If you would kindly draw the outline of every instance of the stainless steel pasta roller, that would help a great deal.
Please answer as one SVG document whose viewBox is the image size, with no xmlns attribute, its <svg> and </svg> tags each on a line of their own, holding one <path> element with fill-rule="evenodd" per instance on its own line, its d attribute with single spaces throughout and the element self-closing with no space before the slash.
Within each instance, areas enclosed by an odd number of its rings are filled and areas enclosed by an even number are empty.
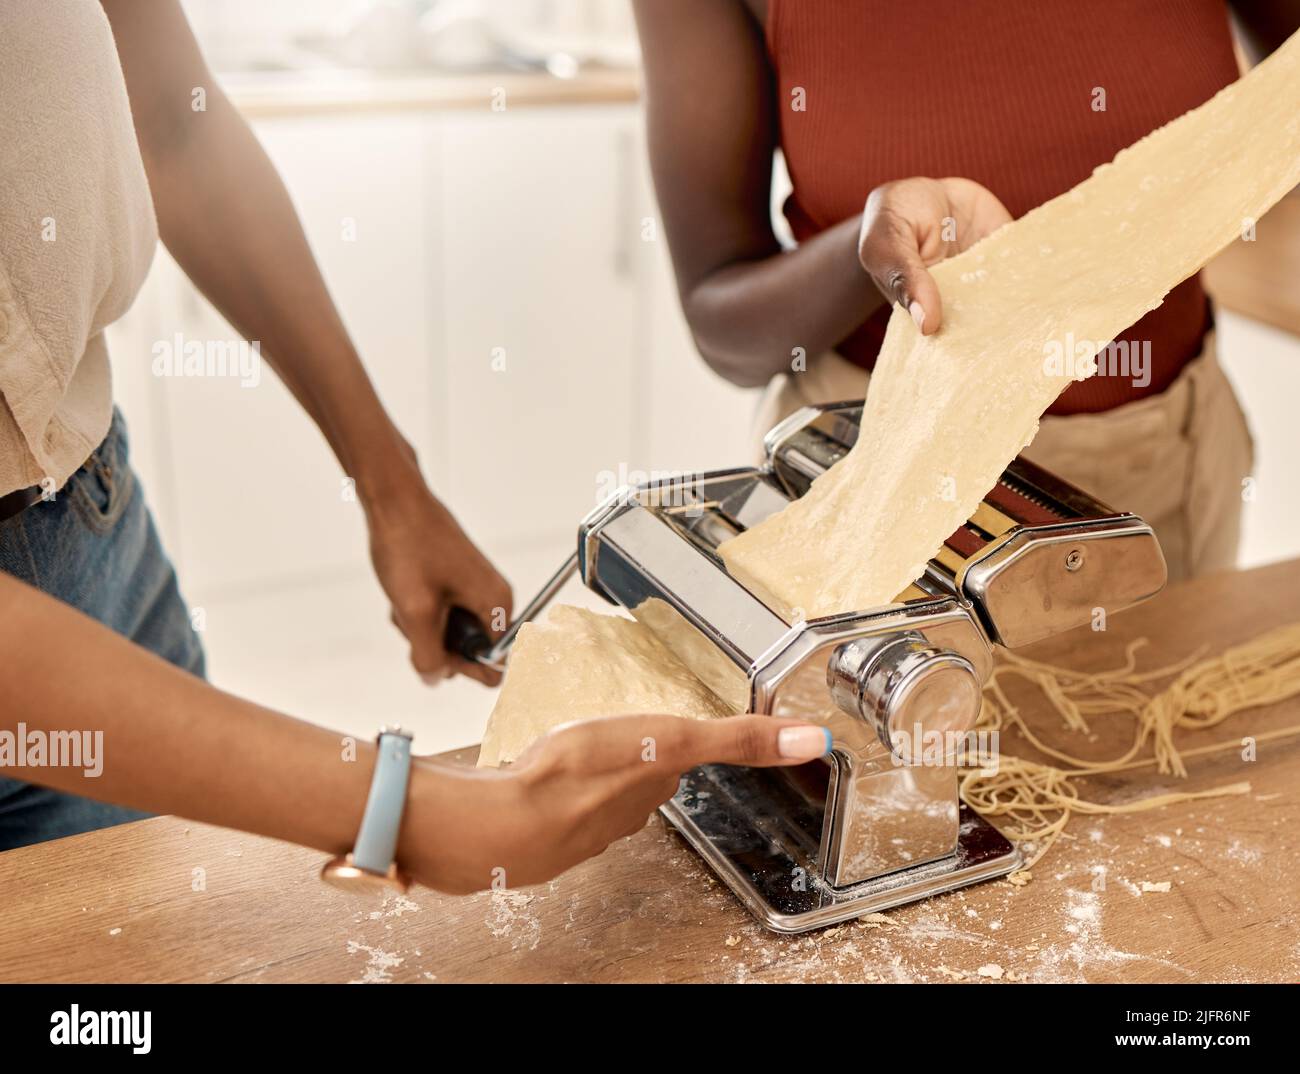
<svg viewBox="0 0 1300 1074">
<path fill-rule="evenodd" d="M 591 589 L 645 623 L 718 696 L 737 709 L 823 723 L 833 736 L 831 759 L 791 769 L 752 769 L 710 764 L 689 772 L 662 813 L 761 922 L 777 932 L 802 932 L 1008 873 L 1021 864 L 1019 850 L 958 798 L 959 760 L 969 760 L 983 684 L 991 671 L 994 645 L 1019 646 L 1093 621 L 1154 595 L 1166 581 L 1165 561 L 1151 528 L 1135 515 L 1117 512 L 1023 459 L 1014 460 L 968 522 L 949 538 L 918 579 L 889 606 L 790 623 L 727 572 L 718 545 L 782 509 L 849 450 L 857 438 L 860 401 L 802 409 L 769 433 L 762 466 L 684 476 L 623 489 L 582 521 L 576 553 L 519 618 L 535 615 L 575 570 Z M 516 628 L 485 657 L 499 666 Z"/>
</svg>

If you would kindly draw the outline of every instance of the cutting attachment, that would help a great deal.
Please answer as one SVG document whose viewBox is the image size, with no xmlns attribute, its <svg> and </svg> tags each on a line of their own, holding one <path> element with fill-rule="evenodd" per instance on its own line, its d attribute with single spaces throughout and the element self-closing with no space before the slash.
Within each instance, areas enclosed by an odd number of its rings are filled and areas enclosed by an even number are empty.
<svg viewBox="0 0 1300 1074">
<path fill-rule="evenodd" d="M 704 683 L 733 708 L 822 723 L 832 734 L 832 758 L 793 769 L 750 769 L 712 765 L 689 772 L 663 813 L 765 925 L 783 933 L 815 928 L 1010 872 L 1021 862 L 1015 846 L 958 801 L 958 752 L 969 746 L 995 644 L 1015 647 L 1085 624 L 1154 595 L 1166 581 L 1165 561 L 1150 527 L 1133 514 L 1118 513 L 1021 458 L 1013 462 L 967 523 L 951 536 L 914 584 L 886 607 L 790 623 L 727 573 L 717 546 L 784 508 L 854 445 L 862 406 L 855 402 L 806 408 L 771 430 L 762 467 L 721 471 L 623 489 L 581 522 L 577 552 L 519 619 L 535 615 L 575 568 L 589 587 L 651 628 Z M 508 641 L 488 656 L 499 664 Z"/>
</svg>

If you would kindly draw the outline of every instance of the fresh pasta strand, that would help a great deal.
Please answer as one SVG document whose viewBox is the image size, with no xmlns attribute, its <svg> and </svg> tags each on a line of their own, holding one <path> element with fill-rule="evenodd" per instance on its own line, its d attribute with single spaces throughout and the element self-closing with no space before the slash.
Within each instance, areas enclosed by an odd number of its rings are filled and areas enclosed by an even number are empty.
<svg viewBox="0 0 1300 1074">
<path fill-rule="evenodd" d="M 1040 663 L 1004 650 L 987 684 L 977 731 L 1017 730 L 1035 748 L 1061 766 L 986 751 L 960 781 L 960 795 L 971 808 L 986 816 L 1006 818 L 1003 830 L 1008 837 L 1034 845 L 1027 869 L 1038 862 L 1065 830 L 1073 814 L 1113 814 L 1132 813 L 1192 800 L 1249 793 L 1251 784 L 1242 781 L 1204 791 L 1165 793 L 1118 805 L 1082 799 L 1076 782 L 1090 776 L 1154 766 L 1160 774 L 1186 778 L 1185 758 L 1241 748 L 1236 739 L 1183 751 L 1173 742 L 1176 729 L 1208 729 L 1244 709 L 1266 705 L 1300 694 L 1300 622 L 1269 631 L 1211 658 L 1201 658 L 1203 650 L 1166 667 L 1137 671 L 1137 654 L 1147 639 L 1130 643 L 1122 665 L 1102 672 L 1086 672 Z M 1004 682 L 1015 677 L 1037 688 L 1061 716 L 1067 729 L 1089 732 L 1089 717 L 1130 717 L 1134 723 L 1133 743 L 1119 756 L 1103 760 L 1082 759 L 1047 743 L 1031 729 L 1007 694 Z M 1300 724 L 1252 736 L 1258 742 L 1300 735 Z M 1148 684 L 1172 678 L 1171 684 L 1154 694 L 1143 688 Z"/>
</svg>

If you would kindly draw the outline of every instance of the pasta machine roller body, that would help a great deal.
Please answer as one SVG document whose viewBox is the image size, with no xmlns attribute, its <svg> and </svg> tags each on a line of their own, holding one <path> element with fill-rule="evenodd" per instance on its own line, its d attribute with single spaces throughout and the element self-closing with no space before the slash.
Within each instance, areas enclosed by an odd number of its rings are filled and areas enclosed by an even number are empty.
<svg viewBox="0 0 1300 1074">
<path fill-rule="evenodd" d="M 762 466 L 681 476 L 621 490 L 581 522 L 576 566 L 586 585 L 645 624 L 719 697 L 735 709 L 822 723 L 832 732 L 832 757 L 794 769 L 746 769 L 712 764 L 689 772 L 663 812 L 761 921 L 774 930 L 797 933 L 1014 871 L 1021 860 L 1017 849 L 959 801 L 957 751 L 969 745 L 996 644 L 1021 645 L 1089 622 L 1153 595 L 1164 585 L 1165 562 L 1150 527 L 1134 515 L 1117 513 L 1026 461 L 1016 459 L 967 525 L 951 536 L 917 581 L 888 606 L 852 613 L 789 623 L 727 572 L 718 545 L 780 511 L 849 450 L 856 440 L 861 402 L 801 409 L 767 435 Z"/>
</svg>

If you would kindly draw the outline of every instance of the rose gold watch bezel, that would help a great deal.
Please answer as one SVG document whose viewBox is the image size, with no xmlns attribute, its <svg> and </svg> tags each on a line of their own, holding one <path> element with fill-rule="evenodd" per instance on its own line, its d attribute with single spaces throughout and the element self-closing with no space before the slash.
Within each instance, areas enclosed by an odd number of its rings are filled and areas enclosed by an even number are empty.
<svg viewBox="0 0 1300 1074">
<path fill-rule="evenodd" d="M 409 890 L 410 880 L 394 863 L 386 873 L 377 873 L 355 865 L 352 854 L 332 858 L 323 866 L 320 874 L 322 881 L 342 890 L 356 892 L 395 891 L 403 895 Z"/>
</svg>

